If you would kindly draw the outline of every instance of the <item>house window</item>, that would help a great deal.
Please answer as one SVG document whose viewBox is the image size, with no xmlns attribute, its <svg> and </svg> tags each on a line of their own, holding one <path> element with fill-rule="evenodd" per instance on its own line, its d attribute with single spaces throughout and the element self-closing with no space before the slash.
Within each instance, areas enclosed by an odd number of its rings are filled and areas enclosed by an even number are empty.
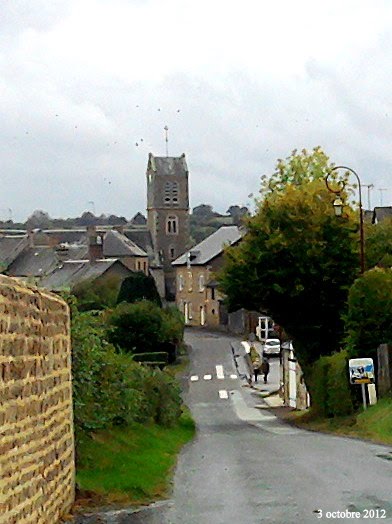
<svg viewBox="0 0 392 524">
<path fill-rule="evenodd" d="M 146 274 L 147 272 L 147 263 L 145 260 L 143 263 L 143 269 Z"/>
<path fill-rule="evenodd" d="M 191 292 L 193 288 L 193 278 L 192 271 L 188 271 L 188 291 Z"/>
<path fill-rule="evenodd" d="M 202 292 L 204 291 L 205 287 L 205 282 L 204 275 L 202 274 L 200 275 L 199 276 L 199 291 Z"/>
<path fill-rule="evenodd" d="M 192 319 L 192 304 L 190 301 L 188 304 L 188 318 L 191 319 Z"/>
<path fill-rule="evenodd" d="M 211 299 L 214 300 L 215 300 L 215 288 L 212 287 L 211 290 Z"/>
<path fill-rule="evenodd" d="M 177 235 L 178 233 L 178 217 L 174 215 L 171 215 L 167 217 L 166 226 L 166 230 L 167 234 Z"/>
<path fill-rule="evenodd" d="M 169 248 L 170 258 L 172 260 L 174 260 L 175 256 L 175 249 L 172 247 Z"/>
<path fill-rule="evenodd" d="M 184 287 L 184 282 L 183 275 L 181 274 L 179 274 L 178 279 L 178 283 L 179 291 L 182 291 Z"/>
</svg>

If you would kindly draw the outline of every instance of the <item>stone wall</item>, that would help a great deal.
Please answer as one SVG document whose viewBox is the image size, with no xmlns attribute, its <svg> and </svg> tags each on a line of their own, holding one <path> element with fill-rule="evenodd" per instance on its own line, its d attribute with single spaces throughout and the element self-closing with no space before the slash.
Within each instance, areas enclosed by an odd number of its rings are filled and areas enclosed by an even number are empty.
<svg viewBox="0 0 392 524">
<path fill-rule="evenodd" d="M 74 442 L 73 437 L 70 332 L 70 321 L 68 306 L 58 297 L 21 284 L 14 279 L 0 275 L 0 524 L 56 524 L 62 515 L 68 511 L 74 499 Z"/>
</svg>

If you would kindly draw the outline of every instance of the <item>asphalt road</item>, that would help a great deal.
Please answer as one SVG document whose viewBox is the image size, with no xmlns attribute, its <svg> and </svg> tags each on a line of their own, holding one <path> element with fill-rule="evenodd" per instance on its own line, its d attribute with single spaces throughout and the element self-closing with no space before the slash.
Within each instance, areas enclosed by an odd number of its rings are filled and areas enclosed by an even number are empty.
<svg viewBox="0 0 392 524">
<path fill-rule="evenodd" d="M 289 524 L 324 522 L 392 522 L 392 460 L 391 448 L 356 440 L 304 431 L 288 426 L 279 420 L 267 409 L 260 409 L 253 407 L 264 403 L 239 375 L 244 371 L 240 347 L 237 352 L 239 368 L 235 366 L 231 345 L 235 340 L 227 336 L 197 331 L 189 331 L 185 338 L 192 347 L 190 371 L 186 379 L 184 398 L 191 409 L 197 424 L 197 437 L 181 452 L 175 475 L 172 500 L 135 513 L 127 511 L 85 518 L 77 522 L 116 524 L 254 524 L 264 523 Z M 278 362 L 272 362 L 270 382 L 265 389 L 274 389 L 278 380 Z"/>
</svg>

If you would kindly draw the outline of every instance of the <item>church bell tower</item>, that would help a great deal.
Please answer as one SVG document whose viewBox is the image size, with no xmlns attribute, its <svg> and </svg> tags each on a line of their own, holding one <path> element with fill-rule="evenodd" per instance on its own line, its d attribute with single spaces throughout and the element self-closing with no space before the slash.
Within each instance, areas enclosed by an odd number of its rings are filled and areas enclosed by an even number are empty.
<svg viewBox="0 0 392 524">
<path fill-rule="evenodd" d="M 179 157 L 156 157 L 150 152 L 147 169 L 147 220 L 148 228 L 151 234 L 155 253 L 158 253 L 164 269 L 167 298 L 172 298 L 175 293 L 175 272 L 170 264 L 187 250 L 189 239 L 189 209 L 188 170 L 184 153 Z"/>
</svg>

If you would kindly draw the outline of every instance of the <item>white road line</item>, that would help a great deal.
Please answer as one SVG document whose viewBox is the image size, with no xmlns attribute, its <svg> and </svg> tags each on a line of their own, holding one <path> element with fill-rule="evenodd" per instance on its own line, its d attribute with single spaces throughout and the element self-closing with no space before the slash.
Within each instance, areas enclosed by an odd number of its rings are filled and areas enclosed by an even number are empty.
<svg viewBox="0 0 392 524">
<path fill-rule="evenodd" d="M 230 377 L 232 379 L 236 379 L 239 377 L 235 374 L 231 374 Z"/>
<path fill-rule="evenodd" d="M 212 375 L 211 374 L 207 374 L 203 376 L 204 380 L 210 380 L 212 379 Z"/>
<path fill-rule="evenodd" d="M 227 390 L 219 390 L 219 397 L 222 399 L 228 399 L 228 394 Z"/>
<path fill-rule="evenodd" d="M 190 377 L 190 380 L 193 382 L 200 380 L 199 379 L 198 375 L 194 375 Z"/>
<path fill-rule="evenodd" d="M 222 380 L 222 379 L 226 378 L 224 377 L 223 366 L 221 365 L 216 365 L 216 370 L 217 378 Z"/>
</svg>

